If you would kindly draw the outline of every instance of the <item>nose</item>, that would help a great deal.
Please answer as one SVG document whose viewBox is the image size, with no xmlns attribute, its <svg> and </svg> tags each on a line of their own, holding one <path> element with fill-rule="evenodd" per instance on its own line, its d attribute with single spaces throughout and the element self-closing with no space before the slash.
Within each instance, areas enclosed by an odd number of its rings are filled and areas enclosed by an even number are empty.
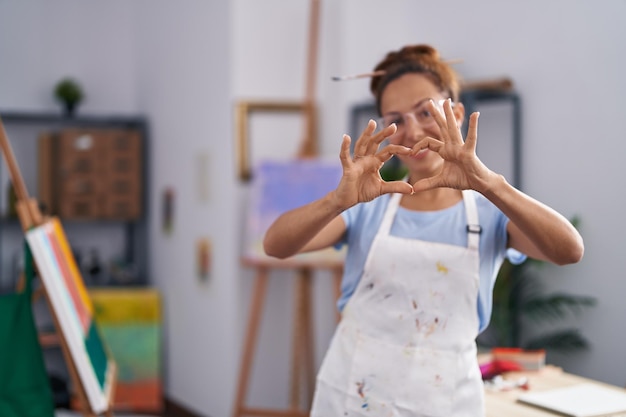
<svg viewBox="0 0 626 417">
<path fill-rule="evenodd" d="M 414 115 L 409 113 L 410 114 L 405 115 L 403 120 L 404 124 L 403 134 L 406 140 L 411 142 L 412 144 L 416 142 L 421 137 L 424 135 L 423 127 L 421 125 L 416 119 Z"/>
</svg>

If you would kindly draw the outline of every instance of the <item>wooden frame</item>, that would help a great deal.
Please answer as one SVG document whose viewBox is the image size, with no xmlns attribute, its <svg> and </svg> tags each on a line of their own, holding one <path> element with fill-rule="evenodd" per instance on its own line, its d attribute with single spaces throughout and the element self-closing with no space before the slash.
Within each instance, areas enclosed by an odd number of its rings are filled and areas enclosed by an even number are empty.
<svg viewBox="0 0 626 417">
<path fill-rule="evenodd" d="M 300 155 L 309 156 L 315 154 L 316 148 L 316 143 L 315 139 L 316 135 L 315 122 L 316 112 L 313 103 L 309 101 L 251 101 L 245 100 L 237 103 L 236 108 L 235 119 L 237 165 L 239 179 L 246 182 L 250 180 L 252 176 L 251 167 L 252 163 L 250 154 L 249 121 L 252 115 L 256 113 L 302 113 L 305 118 L 308 122 L 305 131 L 305 139 L 301 146 Z"/>
</svg>

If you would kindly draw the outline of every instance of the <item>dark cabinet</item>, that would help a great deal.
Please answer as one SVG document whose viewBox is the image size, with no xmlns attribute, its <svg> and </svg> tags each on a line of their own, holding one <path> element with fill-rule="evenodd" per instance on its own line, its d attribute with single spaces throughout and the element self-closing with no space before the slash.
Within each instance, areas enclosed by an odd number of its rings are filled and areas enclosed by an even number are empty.
<svg viewBox="0 0 626 417">
<path fill-rule="evenodd" d="M 37 199 L 44 214 L 59 216 L 87 285 L 144 285 L 148 283 L 147 223 L 148 213 L 147 199 L 148 179 L 147 173 L 148 125 L 144 117 L 126 116 L 84 116 L 68 117 L 52 114 L 0 111 L 0 114 L 29 194 Z M 0 164 L 0 289 L 12 287 L 19 267 L 23 234 L 18 221 L 14 216 L 11 186 L 4 160 Z"/>
</svg>

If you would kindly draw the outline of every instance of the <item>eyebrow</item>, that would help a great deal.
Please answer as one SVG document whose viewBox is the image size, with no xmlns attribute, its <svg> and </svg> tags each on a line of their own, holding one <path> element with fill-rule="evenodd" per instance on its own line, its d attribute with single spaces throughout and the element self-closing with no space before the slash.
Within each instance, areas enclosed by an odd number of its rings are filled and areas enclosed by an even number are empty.
<svg viewBox="0 0 626 417">
<path fill-rule="evenodd" d="M 414 110 L 422 105 L 426 102 L 430 100 L 434 100 L 433 98 L 429 97 L 427 97 L 417 102 L 411 109 L 412 110 Z M 382 115 L 384 116 L 391 115 L 399 115 L 405 112 L 394 111 L 389 112 Z"/>
</svg>

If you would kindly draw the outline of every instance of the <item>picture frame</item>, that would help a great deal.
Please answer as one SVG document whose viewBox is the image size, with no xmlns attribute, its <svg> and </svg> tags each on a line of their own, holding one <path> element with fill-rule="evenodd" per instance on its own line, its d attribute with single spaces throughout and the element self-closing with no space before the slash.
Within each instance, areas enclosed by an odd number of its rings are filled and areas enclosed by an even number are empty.
<svg viewBox="0 0 626 417">
<path fill-rule="evenodd" d="M 306 126 L 303 130 L 305 140 L 300 140 L 300 145 L 296 153 L 300 155 L 314 155 L 316 150 L 316 111 L 313 103 L 305 101 L 295 101 L 243 100 L 236 103 L 235 112 L 235 129 L 237 164 L 237 171 L 239 179 L 244 182 L 249 182 L 252 177 L 252 167 L 256 161 L 251 149 L 251 120 L 254 115 L 302 115 Z M 280 155 L 284 157 L 289 155 Z"/>
</svg>

